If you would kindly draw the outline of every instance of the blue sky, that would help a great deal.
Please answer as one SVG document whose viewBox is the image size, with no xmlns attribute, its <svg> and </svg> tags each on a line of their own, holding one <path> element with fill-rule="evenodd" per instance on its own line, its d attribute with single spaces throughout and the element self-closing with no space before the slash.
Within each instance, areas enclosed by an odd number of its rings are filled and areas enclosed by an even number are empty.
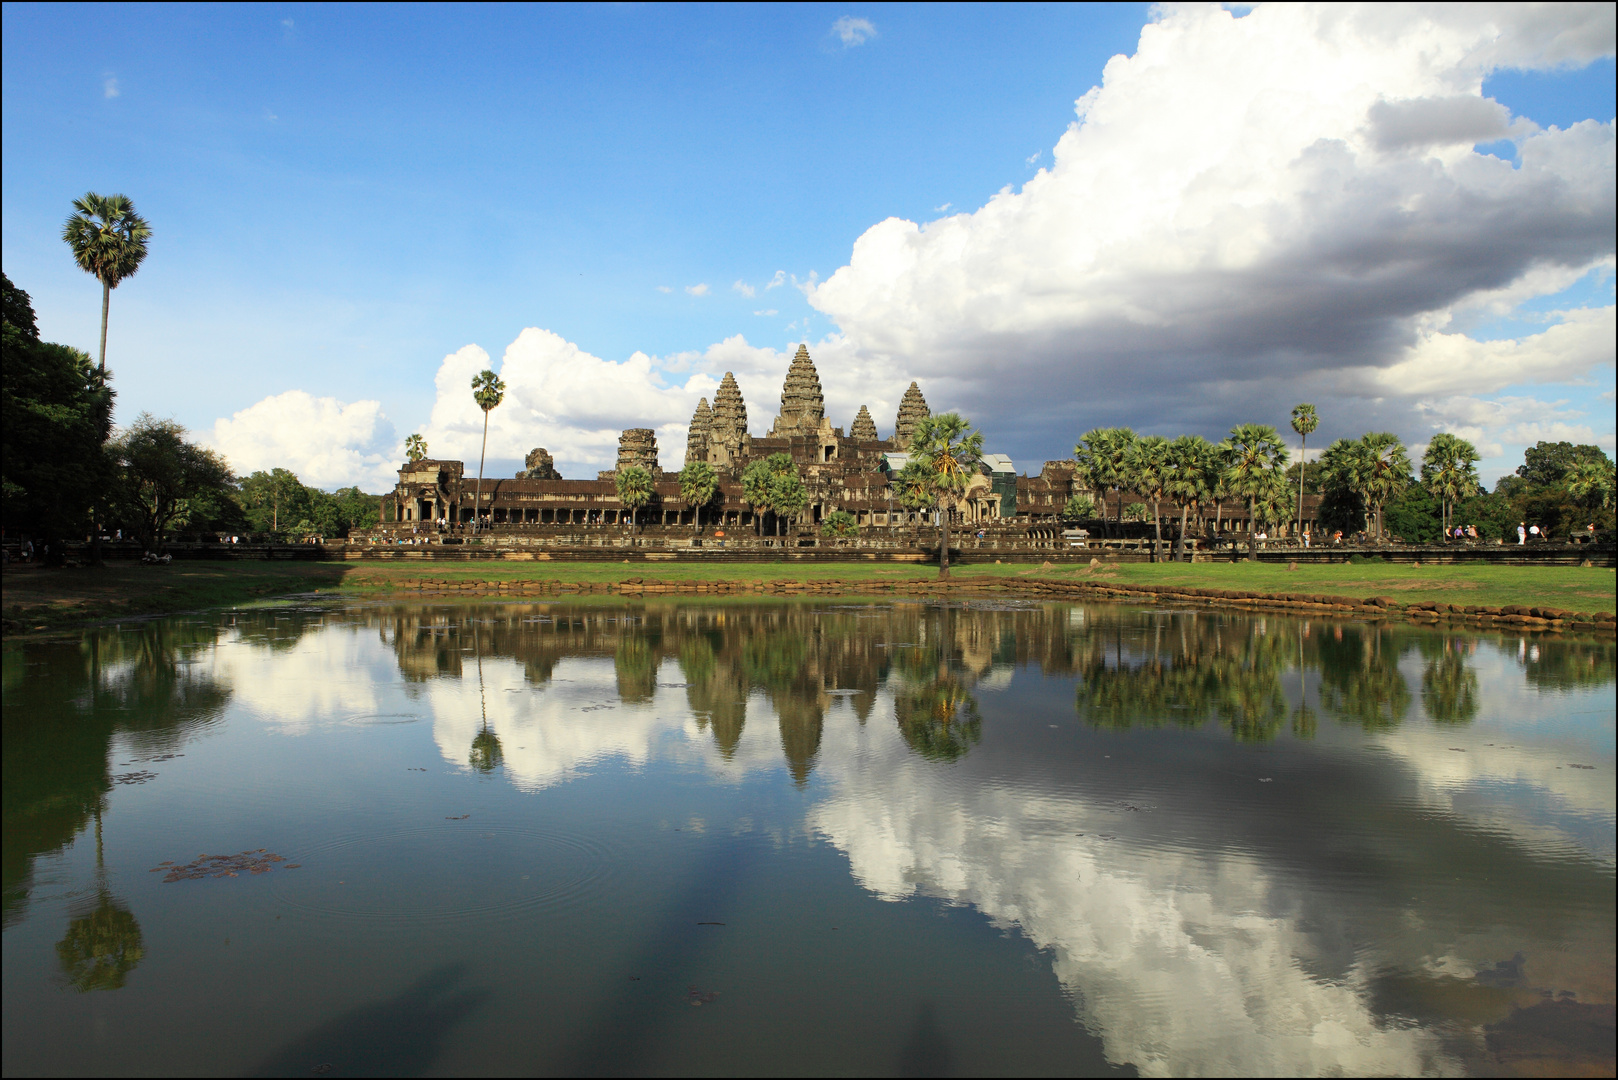
<svg viewBox="0 0 1618 1080">
<path fill-rule="evenodd" d="M 74 267 L 57 233 L 74 197 L 88 190 L 127 193 L 157 232 L 146 267 L 113 295 L 109 353 L 124 421 L 143 409 L 174 417 L 223 446 L 242 470 L 279 454 L 318 482 L 379 481 L 406 432 L 427 429 L 438 451 L 466 453 L 466 419 L 444 399 L 446 372 L 477 362 L 536 365 L 494 451 L 503 471 L 530 445 L 552 445 L 569 476 L 601 467 L 608 434 L 636 419 L 552 401 L 573 355 L 551 340 L 516 349 L 527 327 L 587 354 L 623 402 L 651 401 L 666 458 L 676 454 L 678 419 L 726 365 L 742 376 L 755 431 L 767 426 L 789 351 L 805 339 L 819 358 L 836 424 L 866 401 L 884 428 L 908 378 L 919 378 L 936 408 L 962 407 L 1026 468 L 1066 453 L 1083 429 L 1103 422 L 1208 433 L 1271 412 L 1289 391 L 1339 395 L 1334 435 L 1381 423 L 1424 443 L 1439 408 L 1327 382 L 1287 387 L 1285 356 L 1315 356 L 1319 344 L 1270 310 L 1241 311 L 1243 320 L 1277 323 L 1261 347 L 1278 380 L 1273 392 L 1195 393 L 1142 368 L 1135 386 L 1083 391 L 1133 351 L 1165 347 L 1148 333 L 1136 345 L 1077 317 L 1016 314 L 1017 333 L 970 315 L 982 298 L 938 290 L 939 270 L 860 263 L 854 245 L 885 220 L 961 222 L 967 250 L 997 252 L 970 272 L 972 290 L 1039 292 L 1037 244 L 990 229 L 994 200 L 1053 198 L 1023 187 L 1044 169 L 1059 183 L 1053 152 L 1112 56 L 1144 58 L 1142 27 L 1159 26 L 1192 98 L 1229 90 L 1196 43 L 1244 31 L 1227 16 L 1158 17 L 1146 5 L 1021 7 L 582 7 L 74 6 L 6 4 L 3 17 L 3 255 L 6 274 L 32 295 L 46 336 L 92 349 L 100 316 L 96 283 Z M 1419 320 L 1443 309 L 1448 329 L 1484 343 L 1539 333 L 1565 308 L 1612 308 L 1611 235 L 1602 243 L 1562 241 L 1435 291 L 1427 310 L 1380 311 L 1363 347 L 1307 366 L 1322 375 L 1395 364 Z M 1489 70 L 1481 92 L 1544 130 L 1590 119 L 1609 125 L 1584 164 L 1598 172 L 1610 151 L 1614 77 L 1609 22 L 1589 28 L 1569 59 L 1533 42 L 1533 25 L 1506 32 L 1528 43 Z M 1588 428 L 1612 450 L 1611 349 L 1604 359 L 1534 368 L 1477 401 L 1539 401 L 1536 423 Z M 1151 100 L 1141 70 L 1119 72 L 1106 89 L 1141 144 L 1168 139 L 1186 110 Z M 1509 469 L 1522 416 L 1467 405 L 1449 422 L 1497 448 L 1497 468 Z M 1175 347 L 1202 372 L 1248 384 L 1251 341 L 1204 346 L 1188 331 Z M 1104 187 L 1047 227 L 1053 241 L 1128 215 Z M 1532 294 L 1469 309 L 1466 300 L 1549 265 L 1564 272 Z M 1521 168 L 1522 128 L 1482 146 Z M 215 423 L 268 401 L 253 433 Z M 867 302 L 909 273 L 899 308 Z M 1598 194 L 1576 210 L 1600 225 L 1612 212 Z M 1326 32 L 1278 22 L 1270 36 Z M 84 49 L 85 27 L 117 49 Z M 1517 225 L 1500 224 L 1501 244 L 1518 244 Z M 1567 223 L 1524 222 L 1548 236 Z M 1258 28 L 1263 8 L 1234 22 Z M 816 292 L 843 267 L 844 284 Z"/>
</svg>

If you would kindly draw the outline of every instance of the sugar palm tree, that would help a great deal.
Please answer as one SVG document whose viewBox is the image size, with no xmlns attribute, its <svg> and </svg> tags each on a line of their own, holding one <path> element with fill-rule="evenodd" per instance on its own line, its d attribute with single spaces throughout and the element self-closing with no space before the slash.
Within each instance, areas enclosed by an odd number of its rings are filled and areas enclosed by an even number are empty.
<svg viewBox="0 0 1618 1080">
<path fill-rule="evenodd" d="M 1275 429 L 1269 425 L 1243 424 L 1233 428 L 1227 441 L 1231 456 L 1224 472 L 1231 492 L 1247 501 L 1249 512 L 1249 558 L 1256 558 L 1257 548 L 1258 500 L 1273 484 L 1272 474 L 1285 469 L 1287 453 Z"/>
<path fill-rule="evenodd" d="M 648 470 L 640 466 L 630 466 L 618 471 L 614 477 L 618 497 L 630 511 L 632 528 L 638 525 L 638 510 L 649 503 L 654 493 L 654 484 L 652 475 Z"/>
<path fill-rule="evenodd" d="M 1582 505 L 1591 509 L 1598 507 L 1604 509 L 1612 505 L 1615 495 L 1615 467 L 1613 461 L 1584 459 L 1575 462 L 1564 477 L 1564 483 L 1570 495 Z"/>
<path fill-rule="evenodd" d="M 909 450 L 912 458 L 926 478 L 925 482 L 940 510 L 941 531 L 940 578 L 948 578 L 949 515 L 954 506 L 958 505 L 971 478 L 977 471 L 982 458 L 983 435 L 972 430 L 968 420 L 955 412 L 930 415 L 917 423 Z"/>
<path fill-rule="evenodd" d="M 1213 445 L 1199 435 L 1184 435 L 1173 440 L 1168 447 L 1168 465 L 1166 473 L 1165 493 L 1181 505 L 1181 519 L 1179 537 L 1177 541 L 1177 557 L 1184 560 L 1184 541 L 1190 508 L 1194 505 L 1200 509 L 1212 497 L 1218 471 Z"/>
<path fill-rule="evenodd" d="M 1080 472 L 1103 496 L 1103 522 L 1105 522 L 1104 503 L 1106 490 L 1110 488 L 1117 491 L 1117 520 L 1122 521 L 1122 495 L 1126 487 L 1124 480 L 1126 458 L 1131 444 L 1136 441 L 1136 434 L 1129 428 L 1097 428 L 1087 432 L 1075 446 L 1074 455 Z"/>
<path fill-rule="evenodd" d="M 407 438 L 405 445 L 407 460 L 412 463 L 424 459 L 428 453 L 428 446 L 423 436 L 418 433 L 414 433 Z"/>
<path fill-rule="evenodd" d="M 1411 479 L 1411 464 L 1402 441 L 1392 433 L 1368 433 L 1362 437 L 1358 463 L 1361 488 L 1374 520 L 1376 537 L 1379 542 L 1383 537 L 1383 506 L 1405 490 Z"/>
<path fill-rule="evenodd" d="M 1291 414 L 1291 426 L 1301 437 L 1300 461 L 1300 473 L 1297 508 L 1298 534 L 1301 538 L 1303 531 L 1303 504 L 1304 482 L 1307 465 L 1306 451 L 1307 435 L 1314 432 L 1318 425 L 1318 418 L 1315 406 L 1309 403 L 1302 403 L 1294 407 Z"/>
<path fill-rule="evenodd" d="M 686 464 L 678 475 L 682 498 L 695 510 L 694 523 L 700 531 L 702 508 L 712 502 L 718 490 L 718 475 L 712 465 L 706 462 L 694 461 Z"/>
<path fill-rule="evenodd" d="M 486 369 L 472 379 L 473 398 L 484 413 L 484 426 L 478 479 L 473 517 L 474 532 L 478 531 L 481 512 L 481 489 L 486 453 L 487 431 L 489 413 L 502 402 L 506 385 L 492 371 Z"/>
<path fill-rule="evenodd" d="M 153 233 L 147 222 L 136 213 L 131 201 L 124 195 L 101 196 L 90 192 L 73 202 L 74 212 L 63 225 L 62 239 L 68 244 L 79 267 L 97 278 L 103 284 L 103 304 L 100 341 L 99 371 L 105 375 L 105 352 L 111 290 L 136 272 L 147 255 L 147 245 Z"/>
<path fill-rule="evenodd" d="M 1136 440 L 1129 446 L 1125 461 L 1125 471 L 1130 487 L 1152 506 L 1154 529 L 1153 562 L 1161 560 L 1161 526 L 1160 503 L 1172 478 L 1172 466 L 1169 441 L 1162 436 L 1150 435 Z"/>
<path fill-rule="evenodd" d="M 1469 441 L 1449 433 L 1439 433 L 1430 441 L 1421 466 L 1422 482 L 1429 492 L 1441 500 L 1443 533 L 1446 540 L 1450 537 L 1453 506 L 1462 499 L 1476 493 L 1479 488 L 1478 477 L 1475 465 L 1479 457 L 1477 450 Z"/>
</svg>

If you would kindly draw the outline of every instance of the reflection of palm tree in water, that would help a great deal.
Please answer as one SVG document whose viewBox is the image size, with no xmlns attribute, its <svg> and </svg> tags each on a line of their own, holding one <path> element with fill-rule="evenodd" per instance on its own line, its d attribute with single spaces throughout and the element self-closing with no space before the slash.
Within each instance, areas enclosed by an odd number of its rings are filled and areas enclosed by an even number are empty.
<svg viewBox="0 0 1618 1080">
<path fill-rule="evenodd" d="M 1309 707 L 1307 697 L 1306 668 L 1304 656 L 1304 638 L 1308 636 L 1309 624 L 1303 623 L 1298 631 L 1298 668 L 1300 684 L 1299 704 L 1292 717 L 1292 733 L 1297 738 L 1313 738 L 1317 728 L 1317 718 L 1315 712 Z"/>
<path fill-rule="evenodd" d="M 140 926 L 130 910 L 113 896 L 107 884 L 103 851 L 101 808 L 98 804 L 95 813 L 96 860 L 96 901 L 92 907 L 79 909 L 79 915 L 70 921 L 66 934 L 56 947 L 60 965 L 70 984 L 79 992 L 118 989 L 124 986 L 127 976 L 143 958 L 143 946 Z"/>
<path fill-rule="evenodd" d="M 1429 648 L 1424 640 L 1423 651 L 1427 653 L 1422 682 L 1422 702 L 1429 716 L 1434 721 L 1446 723 L 1469 723 L 1476 714 L 1478 706 L 1477 695 L 1478 683 L 1476 673 L 1467 665 L 1457 642 L 1446 637 L 1440 642 L 1434 642 L 1435 648 Z"/>
<path fill-rule="evenodd" d="M 956 761 L 981 739 L 981 718 L 976 700 L 968 690 L 969 674 L 952 663 L 954 631 L 951 609 L 944 609 L 941 634 L 930 645 L 904 651 L 895 667 L 901 683 L 894 690 L 895 714 L 902 737 L 912 750 L 928 760 Z"/>
<path fill-rule="evenodd" d="M 486 704 L 486 693 L 481 662 L 481 637 L 473 620 L 467 620 L 473 628 L 480 695 L 481 721 L 480 732 L 473 738 L 469 759 L 471 766 L 481 772 L 491 772 L 503 762 L 503 750 L 498 736 L 489 729 Z"/>
</svg>

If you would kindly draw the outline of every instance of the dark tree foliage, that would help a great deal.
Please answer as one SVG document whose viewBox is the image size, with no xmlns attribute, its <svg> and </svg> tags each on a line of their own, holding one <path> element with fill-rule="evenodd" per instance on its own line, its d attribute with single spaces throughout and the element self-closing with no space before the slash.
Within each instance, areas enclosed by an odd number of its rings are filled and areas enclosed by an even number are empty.
<svg viewBox="0 0 1618 1080">
<path fill-rule="evenodd" d="M 381 496 L 366 494 L 357 487 L 346 487 L 330 493 L 304 485 L 291 470 L 277 469 L 255 472 L 242 481 L 236 499 L 245 523 L 241 530 L 251 534 L 296 539 L 312 536 L 339 538 L 348 536 L 352 530 L 370 528 L 378 523 Z"/>
<path fill-rule="evenodd" d="M 1304 463 L 1300 461 L 1292 463 L 1284 473 L 1289 491 L 1298 491 L 1300 470 L 1304 470 L 1303 489 L 1305 495 L 1322 495 L 1321 470 L 1319 462 Z"/>
<path fill-rule="evenodd" d="M 29 295 L 0 274 L 3 285 L 3 357 L 0 361 L 0 474 L 3 478 L 3 513 L 7 533 L 36 536 L 50 543 L 53 552 L 60 552 L 62 540 L 81 541 L 91 526 L 93 512 L 111 480 L 111 469 L 103 449 L 110 434 L 113 393 L 85 353 L 64 345 L 40 341 Z"/>
<path fill-rule="evenodd" d="M 1387 504 L 1384 510 L 1385 525 L 1392 536 L 1408 543 L 1432 543 L 1439 539 L 1442 531 L 1441 516 L 1442 505 L 1421 484 L 1412 484 L 1395 500 Z"/>
<path fill-rule="evenodd" d="M 1516 474 L 1532 486 L 1541 487 L 1561 484 L 1573 465 L 1582 461 L 1602 462 L 1607 458 L 1598 446 L 1586 444 L 1576 445 L 1565 441 L 1553 443 L 1540 441 L 1533 447 L 1526 450 L 1524 464 L 1516 469 Z"/>
<path fill-rule="evenodd" d="M 1362 497 L 1346 487 L 1338 485 L 1327 485 L 1323 492 L 1318 514 L 1321 529 L 1326 533 L 1339 530 L 1348 536 L 1366 528 L 1366 506 Z"/>
<path fill-rule="evenodd" d="M 1497 493 L 1480 495 L 1462 502 L 1454 509 L 1453 518 L 1457 525 L 1475 527 L 1480 539 L 1491 540 L 1514 536 L 1518 518 L 1514 512 L 1510 497 Z"/>
<path fill-rule="evenodd" d="M 204 507 L 216 507 L 234 491 L 234 479 L 226 462 L 218 453 L 187 441 L 185 429 L 173 420 L 161 420 L 144 413 L 109 446 L 117 473 L 116 491 L 121 519 L 148 552 L 159 550 L 170 532 L 186 528 Z"/>
</svg>

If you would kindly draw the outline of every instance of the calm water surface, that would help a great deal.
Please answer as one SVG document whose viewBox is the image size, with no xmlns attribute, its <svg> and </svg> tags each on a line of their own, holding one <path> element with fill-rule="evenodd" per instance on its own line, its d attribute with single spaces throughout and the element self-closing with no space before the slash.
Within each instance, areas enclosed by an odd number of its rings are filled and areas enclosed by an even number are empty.
<svg viewBox="0 0 1618 1080">
<path fill-rule="evenodd" d="M 4 653 L 4 1073 L 108 1074 L 848 1073 L 1493 1074 L 1612 1071 L 1615 933 L 1614 646 L 1597 641 L 1108 606 L 650 602 L 279 607 L 127 625 Z"/>
</svg>

